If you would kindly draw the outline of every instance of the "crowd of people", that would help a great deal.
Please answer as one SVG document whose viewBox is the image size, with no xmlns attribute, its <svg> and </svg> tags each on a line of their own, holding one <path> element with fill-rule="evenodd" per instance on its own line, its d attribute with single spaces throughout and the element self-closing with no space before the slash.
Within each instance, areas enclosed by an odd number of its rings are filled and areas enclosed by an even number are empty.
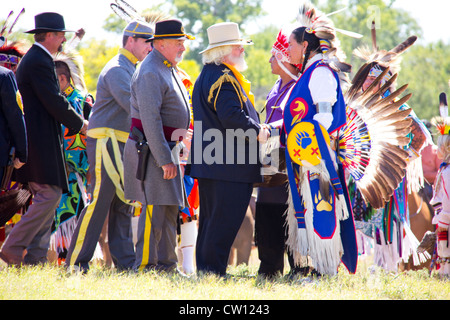
<svg viewBox="0 0 450 320">
<path fill-rule="evenodd" d="M 1 192 L 6 194 L 14 187 L 29 189 L 32 194 L 19 219 L 9 231 L 0 251 L 0 258 L 9 265 L 47 263 L 49 248 L 55 248 L 60 263 L 72 270 L 88 271 L 99 244 L 108 243 L 106 250 L 118 270 L 155 270 L 167 272 L 176 271 L 181 262 L 183 273 L 211 273 L 226 277 L 230 252 L 256 187 L 255 239 L 260 263 L 258 274 L 270 278 L 283 274 L 286 254 L 292 275 L 335 275 L 343 264 L 351 274 L 356 272 L 361 247 L 358 223 L 374 226 L 368 235 L 378 244 L 401 242 L 397 251 L 389 249 L 395 261 L 416 253 L 411 242 L 406 199 L 409 193 L 423 188 L 423 169 L 416 166 L 422 150 L 434 145 L 427 130 L 395 87 L 396 72 L 393 60 L 405 50 L 390 49 L 391 59 L 368 58 L 353 81 L 349 80 L 350 67 L 341 55 L 335 27 L 328 16 L 307 3 L 300 7 L 298 24 L 281 29 L 274 42 L 269 62 L 272 73 L 280 76 L 267 96 L 264 121 L 257 111 L 250 81 L 242 75 L 246 69 L 245 48 L 254 42 L 242 38 L 238 24 L 231 22 L 217 23 L 207 28 L 208 46 L 201 52 L 203 67 L 194 84 L 180 66 L 188 42 L 196 38 L 185 32 L 182 21 L 160 14 L 128 22 L 123 32 L 123 42 L 118 54 L 107 63 L 98 77 L 96 99 L 87 92 L 83 79 L 83 68 L 75 53 L 64 47 L 67 31 L 62 15 L 48 11 L 35 16 L 34 43 L 27 52 L 15 53 L 5 45 L 0 49 L 0 55 L 8 57 L 6 67 L 0 67 L 0 179 L 6 171 L 12 146 L 15 151 L 11 181 Z M 436 152 L 443 161 L 438 169 L 435 160 L 426 162 L 433 169 L 428 177 L 436 177 L 433 201 L 437 235 L 435 256 L 442 273 L 449 274 L 448 232 L 450 199 L 446 191 L 450 152 L 449 123 L 443 122 Z M 378 138 L 373 128 L 383 131 L 387 112 L 397 118 L 396 137 Z M 392 154 L 393 162 L 377 159 L 371 149 Z M 349 136 L 365 131 L 368 139 L 350 141 Z M 366 118 L 364 110 L 379 108 L 381 113 Z M 375 169 L 389 171 L 390 179 L 376 174 Z M 352 126 L 355 118 L 362 119 L 358 133 Z M 385 225 L 381 226 L 373 221 L 378 215 Z M 133 219 L 139 215 L 137 228 L 133 229 Z M 349 120 L 349 107 L 356 115 Z M 353 191 L 347 187 L 352 183 L 356 186 Z M 405 254 L 404 247 L 413 249 Z"/>
</svg>

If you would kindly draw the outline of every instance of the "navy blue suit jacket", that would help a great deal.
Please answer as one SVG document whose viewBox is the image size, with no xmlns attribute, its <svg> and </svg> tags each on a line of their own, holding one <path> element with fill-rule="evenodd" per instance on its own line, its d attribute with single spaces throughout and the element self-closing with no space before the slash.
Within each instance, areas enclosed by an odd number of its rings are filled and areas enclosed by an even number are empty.
<svg viewBox="0 0 450 320">
<path fill-rule="evenodd" d="M 7 164 L 8 157 L 11 147 L 15 147 L 15 155 L 20 161 L 25 163 L 27 160 L 27 141 L 24 117 L 17 100 L 17 94 L 18 90 L 14 72 L 4 67 L 0 67 L 0 169 Z"/>
<path fill-rule="evenodd" d="M 236 79 L 231 71 L 224 65 L 207 64 L 205 65 L 194 86 L 192 97 L 194 120 L 194 132 L 190 156 L 190 175 L 195 178 L 203 178 L 236 182 L 253 183 L 262 181 L 260 170 L 261 166 L 258 154 L 259 150 L 257 138 L 260 129 L 259 120 L 259 115 L 241 87 L 237 82 L 232 83 L 228 81 L 222 82 L 221 87 L 212 90 L 213 85 L 224 75 L 224 70 L 229 70 L 229 75 Z"/>
</svg>

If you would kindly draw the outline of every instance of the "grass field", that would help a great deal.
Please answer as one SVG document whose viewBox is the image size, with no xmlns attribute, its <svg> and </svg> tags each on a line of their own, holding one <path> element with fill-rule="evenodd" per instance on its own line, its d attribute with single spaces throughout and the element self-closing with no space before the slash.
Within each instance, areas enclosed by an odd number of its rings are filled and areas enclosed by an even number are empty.
<svg viewBox="0 0 450 320">
<path fill-rule="evenodd" d="M 363 261 L 359 265 L 357 273 L 351 276 L 343 267 L 337 276 L 316 278 L 308 277 L 298 277 L 291 279 L 280 277 L 271 281 L 263 280 L 256 276 L 258 262 L 254 262 L 247 266 L 229 267 L 230 278 L 224 279 L 210 275 L 196 276 L 188 278 L 177 273 L 163 274 L 154 272 L 138 273 L 122 273 L 96 265 L 85 275 L 68 273 L 65 268 L 52 265 L 47 265 L 36 267 L 7 267 L 0 271 L 0 300 L 243 300 L 247 301 L 256 300 L 410 300 L 450 300 L 450 280 L 440 279 L 436 273 L 429 274 L 427 270 L 394 274 L 378 269 Z"/>
</svg>

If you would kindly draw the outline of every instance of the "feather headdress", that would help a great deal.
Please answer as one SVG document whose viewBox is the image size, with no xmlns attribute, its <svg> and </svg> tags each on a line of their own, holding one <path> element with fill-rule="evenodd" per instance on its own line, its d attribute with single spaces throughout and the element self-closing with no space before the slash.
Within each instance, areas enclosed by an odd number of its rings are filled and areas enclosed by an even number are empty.
<svg viewBox="0 0 450 320">
<path fill-rule="evenodd" d="M 363 196 L 375 209 L 383 207 L 403 179 L 408 164 L 407 160 L 409 155 L 402 147 L 409 143 L 408 135 L 411 131 L 412 119 L 408 117 L 412 109 L 401 110 L 398 108 L 411 98 L 411 93 L 399 99 L 408 86 L 403 86 L 386 98 L 382 97 L 397 78 L 396 74 L 377 90 L 375 90 L 389 71 L 387 67 L 376 79 L 367 90 L 362 91 L 362 82 L 353 83 L 345 96 L 347 104 L 347 123 L 340 138 L 340 157 L 343 164 L 352 176 Z"/>
<path fill-rule="evenodd" d="M 111 9 L 122 19 L 128 23 L 134 20 L 139 21 L 143 21 L 149 24 L 154 26 L 157 22 L 170 19 L 171 17 L 163 12 L 156 11 L 142 15 L 137 12 L 138 11 L 124 0 L 116 0 L 115 3 L 110 4 Z"/>
<path fill-rule="evenodd" d="M 435 125 L 440 135 L 450 135 L 450 118 L 448 115 L 448 106 L 446 93 L 442 92 L 439 97 L 439 117 L 434 117 L 432 120 L 432 124 Z"/>
<path fill-rule="evenodd" d="M 0 54 L 1 56 L 0 61 L 3 63 L 8 63 L 17 65 L 22 57 L 24 56 L 27 50 L 27 44 L 23 41 L 16 41 L 11 43 L 10 43 L 1 47 L 0 48 Z"/>
<path fill-rule="evenodd" d="M 68 68 L 69 67 L 71 79 L 75 88 L 84 93 L 88 91 L 84 80 L 84 76 L 85 72 L 84 71 L 83 60 L 82 56 L 75 51 L 71 50 L 66 52 L 60 53 L 59 52 L 55 58 L 55 61 L 61 61 L 67 64 Z"/>
<path fill-rule="evenodd" d="M 363 36 L 362 35 L 352 32 L 336 28 L 333 22 L 329 17 L 342 11 L 341 9 L 332 13 L 326 14 L 317 9 L 309 2 L 304 2 L 299 9 L 299 13 L 297 17 L 297 22 L 302 26 L 306 28 L 306 32 L 315 34 L 320 41 L 320 47 L 324 57 L 324 61 L 337 72 L 344 72 L 348 73 L 351 72 L 351 65 L 344 62 L 346 56 L 340 47 L 340 42 L 337 36 L 337 32 L 344 34 L 351 37 L 360 38 Z"/>
<path fill-rule="evenodd" d="M 64 62 L 68 66 L 70 73 L 70 77 L 75 88 L 84 94 L 87 93 L 87 87 L 85 83 L 84 77 L 85 73 L 84 66 L 84 62 L 83 58 L 76 49 L 76 47 L 82 40 L 86 33 L 84 29 L 80 28 L 76 32 L 72 38 L 64 48 L 64 52 L 57 53 L 54 60 Z"/>
<path fill-rule="evenodd" d="M 171 16 L 162 12 L 157 11 L 153 11 L 153 12 L 143 14 L 143 17 L 146 22 L 150 24 L 155 25 L 157 22 L 171 19 Z"/>
<path fill-rule="evenodd" d="M 370 74 L 376 77 L 385 69 L 389 67 L 390 71 L 381 82 L 382 84 L 388 80 L 393 74 L 397 74 L 400 72 L 402 59 L 401 55 L 416 42 L 417 36 L 413 35 L 389 51 L 385 50 L 379 50 L 377 44 L 376 35 L 375 22 L 372 22 L 372 46 L 371 50 L 368 46 L 364 46 L 354 49 L 353 54 L 365 62 L 353 80 L 354 83 L 360 81 L 364 82 L 367 76 Z M 393 85 L 395 85 L 394 81 Z"/>
<path fill-rule="evenodd" d="M 340 47 L 340 42 L 337 36 L 337 32 L 356 38 L 361 38 L 362 35 L 352 32 L 336 28 L 333 22 L 329 17 L 342 11 L 346 8 L 327 14 L 322 12 L 316 8 L 308 1 L 306 1 L 300 6 L 297 21 L 299 25 L 306 28 L 306 32 L 314 34 L 320 41 L 320 49 L 323 56 L 323 61 L 332 69 L 337 72 L 340 79 L 342 90 L 345 92 L 350 85 L 350 80 L 348 74 L 352 71 L 352 66 L 345 62 L 346 56 L 344 52 Z"/>
<path fill-rule="evenodd" d="M 122 0 L 116 0 L 116 3 L 111 3 L 110 6 L 113 11 L 121 18 L 128 23 L 132 22 L 134 20 L 140 21 L 144 21 L 144 20 L 138 12 L 130 5 L 126 2 Z"/>
<path fill-rule="evenodd" d="M 7 42 L 7 36 L 12 33 L 12 31 L 18 20 L 25 11 L 24 7 L 22 9 L 19 13 L 16 18 L 12 23 L 13 24 L 9 25 L 9 22 L 12 17 L 14 13 L 14 11 L 10 11 L 10 12 L 5 20 L 3 25 L 0 31 L 0 47 L 4 46 Z"/>
<path fill-rule="evenodd" d="M 11 11 L 10 12 L 1 28 L 0 33 L 0 62 L 4 64 L 8 68 L 13 69 L 19 64 L 20 60 L 25 54 L 27 50 L 26 46 L 24 41 L 17 41 L 10 44 L 8 43 L 7 38 L 11 33 L 18 20 L 25 11 L 26 10 L 22 9 L 14 21 L 10 25 L 10 20 L 15 12 Z"/>
<path fill-rule="evenodd" d="M 280 30 L 274 43 L 272 47 L 271 53 L 273 54 L 280 68 L 293 79 L 297 82 L 299 75 L 300 65 L 295 65 L 297 68 L 297 75 L 290 72 L 283 63 L 284 62 L 290 63 L 290 59 L 288 51 L 289 45 L 289 32 L 292 31 L 293 27 L 285 27 Z"/>
</svg>

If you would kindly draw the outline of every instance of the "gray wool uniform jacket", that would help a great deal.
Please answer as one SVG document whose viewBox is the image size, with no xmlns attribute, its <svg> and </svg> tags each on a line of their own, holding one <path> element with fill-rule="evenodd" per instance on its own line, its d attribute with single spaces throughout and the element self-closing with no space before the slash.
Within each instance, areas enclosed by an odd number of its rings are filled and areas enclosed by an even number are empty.
<svg viewBox="0 0 450 320">
<path fill-rule="evenodd" d="M 143 184 L 136 177 L 136 172 L 138 165 L 138 155 L 135 141 L 129 138 L 125 146 L 124 157 L 124 183 L 125 199 L 135 200 L 148 205 L 169 205 L 186 206 L 185 199 L 180 172 L 178 172 L 177 177 L 171 180 L 164 180 L 162 166 L 174 162 L 167 138 L 164 133 L 164 127 L 177 128 L 184 132 L 189 128 L 190 120 L 189 96 L 181 80 L 174 69 L 168 64 L 165 58 L 161 53 L 154 49 L 138 67 L 132 79 L 131 86 L 131 108 L 130 112 L 132 120 L 140 122 L 150 148 L 150 153 L 145 180 Z"/>
<path fill-rule="evenodd" d="M 132 62 L 124 55 L 119 53 L 105 65 L 99 77 L 97 88 L 96 100 L 93 106 L 91 115 L 89 119 L 89 125 L 88 129 L 101 128 L 110 128 L 126 132 L 130 131 L 130 81 L 136 69 L 136 65 Z"/>
</svg>

